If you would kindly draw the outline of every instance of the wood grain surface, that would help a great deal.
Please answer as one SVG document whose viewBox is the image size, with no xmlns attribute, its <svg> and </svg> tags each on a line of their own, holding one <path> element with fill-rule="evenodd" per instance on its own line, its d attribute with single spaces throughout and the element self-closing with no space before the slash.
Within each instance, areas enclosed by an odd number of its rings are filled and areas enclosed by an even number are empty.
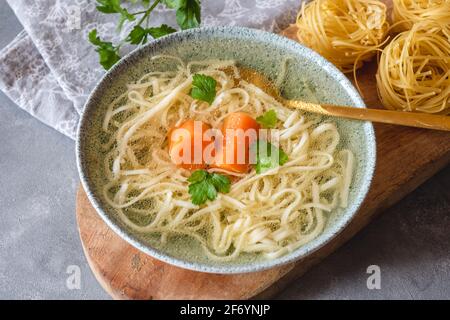
<svg viewBox="0 0 450 320">
<path fill-rule="evenodd" d="M 115 299 L 237 299 L 270 298 L 313 266 L 337 249 L 371 221 L 374 217 L 409 193 L 450 162 L 450 133 L 411 128 L 376 124 L 375 128 L 377 141 L 377 162 L 375 176 L 368 195 L 354 219 L 334 240 L 309 256 L 292 264 L 256 273 L 233 275 L 222 275 L 201 273 L 182 269 L 162 262 L 148 256 L 128 244 L 107 227 L 90 204 L 84 191 L 80 186 L 77 197 L 77 219 L 83 248 L 93 273 L 106 291 Z M 382 106 L 377 96 L 375 82 L 376 62 L 365 65 L 358 73 L 359 84 L 363 92 L 366 104 L 371 108 L 378 108 Z M 282 33 L 286 36 L 295 39 L 296 28 L 292 26 Z"/>
</svg>

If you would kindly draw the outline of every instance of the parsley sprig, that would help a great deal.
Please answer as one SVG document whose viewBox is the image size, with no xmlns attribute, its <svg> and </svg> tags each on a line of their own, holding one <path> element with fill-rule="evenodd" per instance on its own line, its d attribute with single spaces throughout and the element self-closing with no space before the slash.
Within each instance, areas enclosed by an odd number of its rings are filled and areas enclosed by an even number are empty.
<svg viewBox="0 0 450 320">
<path fill-rule="evenodd" d="M 253 152 L 256 152 L 256 160 L 255 169 L 257 174 L 263 173 L 269 170 L 285 164 L 288 160 L 288 156 L 283 150 L 264 140 L 258 140 L 251 147 Z"/>
<path fill-rule="evenodd" d="M 266 112 L 261 116 L 257 116 L 256 120 L 263 128 L 267 128 L 267 129 L 275 127 L 277 122 L 277 115 L 275 110 L 270 110 Z"/>
<path fill-rule="evenodd" d="M 162 3 L 171 9 L 176 10 L 176 19 L 181 30 L 198 27 L 201 21 L 200 10 L 200 0 L 135 0 L 131 1 L 117 0 L 97 0 L 97 10 L 105 14 L 114 14 L 119 15 L 119 19 L 117 29 L 121 30 L 125 22 L 135 23 L 129 34 L 120 43 L 116 44 L 102 40 L 97 34 L 97 29 L 91 30 L 89 34 L 89 41 L 95 46 L 100 58 L 100 64 L 107 70 L 111 68 L 120 58 L 120 47 L 126 43 L 134 45 L 145 44 L 148 40 L 149 36 L 155 39 L 177 31 L 176 29 L 165 24 L 158 27 L 148 27 L 150 17 L 152 12 L 159 3 Z M 140 3 L 144 9 L 136 12 L 131 12 L 121 4 L 124 2 L 129 2 L 133 4 Z"/>
<path fill-rule="evenodd" d="M 193 204 L 198 205 L 204 204 L 208 200 L 214 200 L 217 196 L 218 192 L 224 193 L 228 193 L 230 190 L 230 179 L 226 176 L 220 174 L 214 173 L 209 173 L 204 170 L 195 170 L 188 179 L 189 184 L 188 191 L 191 196 L 191 200 Z"/>
<path fill-rule="evenodd" d="M 209 76 L 201 74 L 194 74 L 193 76 L 192 89 L 190 93 L 191 97 L 195 99 L 208 102 L 210 104 L 213 102 L 216 96 L 216 87 L 217 83 L 215 79 Z"/>
<path fill-rule="evenodd" d="M 95 29 L 89 33 L 89 41 L 97 47 L 96 50 L 99 54 L 100 64 L 107 70 L 111 68 L 116 62 L 120 60 L 119 52 L 119 48 L 115 47 L 111 42 L 105 42 L 100 39 L 97 35 L 97 30 Z"/>
</svg>

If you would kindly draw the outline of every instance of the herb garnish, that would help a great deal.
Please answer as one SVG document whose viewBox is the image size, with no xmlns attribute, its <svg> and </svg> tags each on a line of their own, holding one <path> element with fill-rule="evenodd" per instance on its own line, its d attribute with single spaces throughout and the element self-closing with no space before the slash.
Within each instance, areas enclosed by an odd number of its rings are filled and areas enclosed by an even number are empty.
<svg viewBox="0 0 450 320">
<path fill-rule="evenodd" d="M 276 126 L 277 120 L 277 115 L 275 111 L 276 110 L 270 110 L 266 112 L 261 116 L 257 116 L 256 120 L 263 128 L 273 128 Z"/>
<path fill-rule="evenodd" d="M 256 152 L 256 163 L 255 165 L 256 173 L 259 174 L 263 173 L 269 170 L 285 164 L 288 160 L 288 155 L 280 148 L 275 147 L 274 145 L 264 140 L 259 140 L 253 144 L 252 148 L 253 152 Z M 263 151 L 265 147 L 265 153 Z"/>
<path fill-rule="evenodd" d="M 213 102 L 216 96 L 216 87 L 217 83 L 215 79 L 209 76 L 201 74 L 194 74 L 193 79 L 192 86 L 193 86 L 191 91 L 190 96 L 195 99 L 207 102 L 210 104 Z"/>
<path fill-rule="evenodd" d="M 111 68 L 120 58 L 119 50 L 125 42 L 134 45 L 145 44 L 150 36 L 155 39 L 177 31 L 174 28 L 164 24 L 158 27 L 148 27 L 151 12 L 152 12 L 159 3 L 165 4 L 168 8 L 176 10 L 176 20 L 181 29 L 197 28 L 200 24 L 200 0 L 140 0 L 128 1 L 135 4 L 140 3 L 144 9 L 136 12 L 131 12 L 121 4 L 127 1 L 115 0 L 97 0 L 97 11 L 107 14 L 119 14 L 119 19 L 117 29 L 121 30 L 125 21 L 132 22 L 136 21 L 135 25 L 125 39 L 116 45 L 111 42 L 102 41 L 98 36 L 96 29 L 91 30 L 89 34 L 89 41 L 95 46 L 100 58 L 100 64 L 107 70 Z"/>
<path fill-rule="evenodd" d="M 100 39 L 97 35 L 97 30 L 93 29 L 89 34 L 89 38 L 90 42 L 96 46 L 96 50 L 99 54 L 100 64 L 107 70 L 111 68 L 116 62 L 120 60 L 120 57 L 118 53 L 118 48 L 114 47 L 111 42 L 105 42 Z"/>
<path fill-rule="evenodd" d="M 189 194 L 191 195 L 191 199 L 192 203 L 196 205 L 200 205 L 204 203 L 208 200 L 214 200 L 217 196 L 218 192 L 224 193 L 228 193 L 230 190 L 230 179 L 226 176 L 220 174 L 214 173 L 211 174 L 204 170 L 195 170 L 188 179 L 189 185 Z"/>
</svg>

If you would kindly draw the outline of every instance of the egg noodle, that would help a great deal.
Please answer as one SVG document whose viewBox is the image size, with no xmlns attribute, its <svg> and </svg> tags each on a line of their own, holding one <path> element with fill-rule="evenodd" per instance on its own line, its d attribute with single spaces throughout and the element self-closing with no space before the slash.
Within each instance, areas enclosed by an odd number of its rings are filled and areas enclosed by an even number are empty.
<svg viewBox="0 0 450 320">
<path fill-rule="evenodd" d="M 393 8 L 392 17 L 394 24 L 394 30 L 399 32 L 411 29 L 414 24 L 420 22 L 438 21 L 442 24 L 450 25 L 450 0 L 393 0 Z"/>
<path fill-rule="evenodd" d="M 389 27 L 386 17 L 386 5 L 376 0 L 315 0 L 308 3 L 303 2 L 301 9 L 298 14 L 296 24 L 298 28 L 297 35 L 299 41 L 319 53 L 345 73 L 353 72 L 362 66 L 363 62 L 370 60 L 385 41 Z"/>
<path fill-rule="evenodd" d="M 386 108 L 407 111 L 414 111 L 432 113 L 449 114 L 450 110 L 450 24 L 442 24 L 436 21 L 429 21 L 415 24 L 410 31 L 405 31 L 397 35 L 386 47 L 381 54 L 377 76 L 377 86 L 380 98 Z"/>
<path fill-rule="evenodd" d="M 234 61 L 207 60 L 185 63 L 177 57 L 167 56 L 156 56 L 152 58 L 173 61 L 175 71 L 155 71 L 146 74 L 135 83 L 130 83 L 127 90 L 110 104 L 104 117 L 103 130 L 109 135 L 109 141 L 104 143 L 105 155 L 104 165 L 107 181 L 102 192 L 109 205 L 116 209 L 121 220 L 136 232 L 160 236 L 160 241 L 164 244 L 174 236 L 185 236 L 200 243 L 208 257 L 214 261 L 229 261 L 244 253 L 261 254 L 268 259 L 279 257 L 307 243 L 322 233 L 330 211 L 347 206 L 355 159 L 351 151 L 338 147 L 341 139 L 335 124 L 286 107 L 258 87 L 243 80 Z M 173 165 L 168 153 L 167 136 L 169 130 L 187 119 L 200 120 L 217 127 L 228 114 L 238 111 L 246 112 L 256 117 L 269 110 L 275 110 L 279 121 L 276 129 L 279 133 L 279 146 L 287 153 L 289 160 L 283 165 L 257 175 L 254 169 L 247 173 L 227 172 L 221 169 L 208 169 L 209 172 L 219 172 L 233 177 L 230 192 L 218 194 L 216 199 L 199 206 L 192 204 L 188 190 L 188 178 L 192 172 Z M 200 73 L 214 78 L 217 82 L 217 95 L 212 104 L 195 100 L 189 94 L 194 73 Z"/>
</svg>

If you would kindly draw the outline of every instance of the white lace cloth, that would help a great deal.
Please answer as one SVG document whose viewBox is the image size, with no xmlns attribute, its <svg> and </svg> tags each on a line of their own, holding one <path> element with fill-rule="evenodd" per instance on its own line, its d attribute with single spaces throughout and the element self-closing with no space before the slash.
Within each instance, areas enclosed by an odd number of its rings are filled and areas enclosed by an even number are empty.
<svg viewBox="0 0 450 320">
<path fill-rule="evenodd" d="M 71 138 L 75 138 L 76 128 L 82 108 L 88 95 L 104 72 L 98 62 L 97 54 L 87 40 L 87 33 L 96 27 L 102 39 L 115 42 L 130 32 L 130 25 L 125 25 L 121 35 L 115 31 L 117 16 L 100 14 L 96 11 L 96 0 L 7 0 L 25 29 L 0 53 L 0 88 L 19 106 L 43 122 Z M 293 20 L 302 0 L 202 0 L 202 25 L 237 25 L 258 28 L 276 32 L 285 27 Z M 160 4 L 155 10 L 150 19 L 152 25 L 168 24 L 175 27 L 175 13 Z M 120 54 L 126 54 L 131 48 L 124 47 Z"/>
</svg>

